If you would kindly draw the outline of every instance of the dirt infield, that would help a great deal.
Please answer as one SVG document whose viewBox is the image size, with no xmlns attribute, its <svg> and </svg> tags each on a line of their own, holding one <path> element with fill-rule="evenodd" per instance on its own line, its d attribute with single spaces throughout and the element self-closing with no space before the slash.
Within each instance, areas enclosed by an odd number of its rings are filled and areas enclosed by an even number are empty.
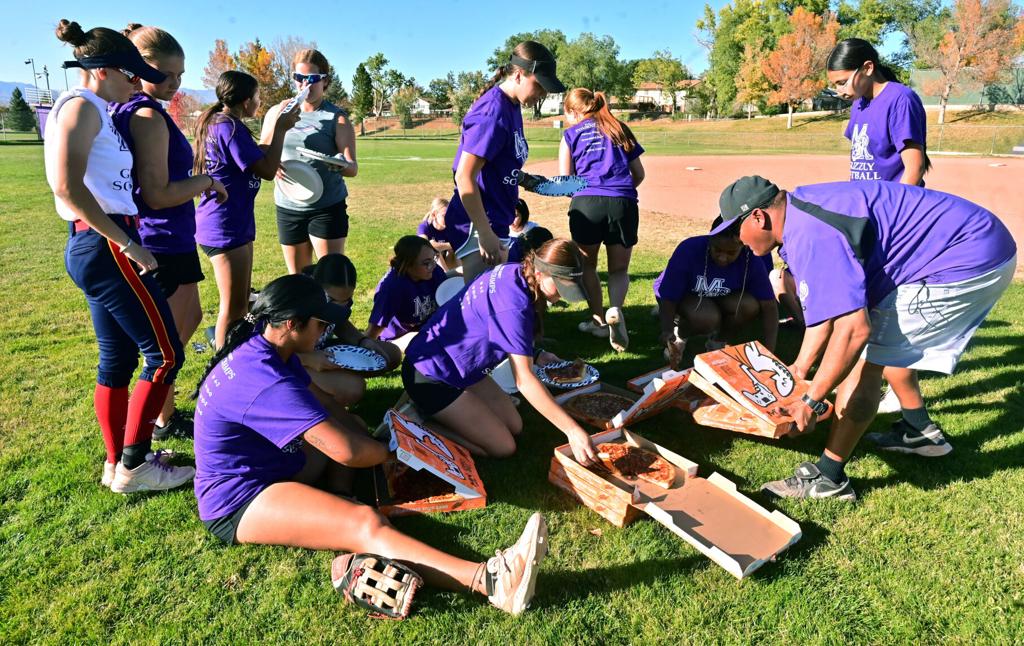
<svg viewBox="0 0 1024 646">
<path fill-rule="evenodd" d="M 641 244 L 671 248 L 683 237 L 707 226 L 717 213 L 717 203 L 720 191 L 732 181 L 743 175 L 758 174 L 770 179 L 785 189 L 801 185 L 842 180 L 848 177 L 848 158 L 841 156 L 809 155 L 695 156 L 648 156 L 643 157 L 647 180 L 639 188 L 641 210 L 644 215 Z M 1010 230 L 1019 247 L 1024 247 L 1024 203 L 1018 182 L 1024 183 L 1024 159 L 935 156 L 933 160 L 933 169 L 926 177 L 928 187 L 958 195 L 984 206 L 998 215 Z M 528 171 L 549 175 L 557 174 L 557 162 L 549 161 L 528 165 Z M 543 198 L 532 198 L 530 207 L 540 213 L 566 208 L 560 204 L 539 204 Z M 1024 272 L 1024 254 L 1018 254 L 1018 277 Z"/>
</svg>

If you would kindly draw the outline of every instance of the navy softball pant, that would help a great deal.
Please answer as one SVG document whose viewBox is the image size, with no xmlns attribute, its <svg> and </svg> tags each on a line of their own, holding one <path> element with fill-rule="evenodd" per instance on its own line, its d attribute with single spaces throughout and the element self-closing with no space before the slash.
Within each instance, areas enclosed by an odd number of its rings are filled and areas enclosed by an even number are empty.
<svg viewBox="0 0 1024 646">
<path fill-rule="evenodd" d="M 98 384 L 112 388 L 128 387 L 137 365 L 140 351 L 146 360 L 139 379 L 156 383 L 172 384 L 184 360 L 184 350 L 175 327 L 170 309 L 155 279 L 149 275 L 140 275 L 135 265 L 122 253 L 117 245 L 92 229 L 76 231 L 72 224 L 65 252 L 65 267 L 71 279 L 85 293 L 99 346 Z M 136 244 L 140 244 L 137 229 L 121 216 L 111 216 L 131 237 Z"/>
</svg>

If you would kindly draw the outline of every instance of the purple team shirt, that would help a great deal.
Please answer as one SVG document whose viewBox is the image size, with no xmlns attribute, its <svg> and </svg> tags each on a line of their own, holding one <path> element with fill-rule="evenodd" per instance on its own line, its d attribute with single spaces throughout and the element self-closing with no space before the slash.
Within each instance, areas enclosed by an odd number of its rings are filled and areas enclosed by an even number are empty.
<svg viewBox="0 0 1024 646">
<path fill-rule="evenodd" d="M 595 120 L 587 119 L 566 129 L 562 136 L 567 144 L 574 163 L 576 175 L 584 177 L 588 183 L 587 188 L 577 192 L 575 196 L 595 196 L 620 197 L 637 200 L 638 196 L 628 165 L 645 151 L 636 141 L 628 153 L 622 148 L 614 144 L 611 138 L 601 132 Z"/>
<path fill-rule="evenodd" d="M 408 346 L 405 356 L 422 375 L 457 388 L 466 388 L 478 382 L 493 368 L 510 354 L 533 356 L 534 308 L 531 295 L 518 265 L 502 264 L 482 274 L 461 292 L 438 309 Z"/>
<path fill-rule="evenodd" d="M 692 237 L 682 241 L 674 251 L 666 267 L 654 282 L 654 293 L 659 300 L 679 303 L 687 293 L 712 298 L 724 296 L 734 292 L 745 291 L 759 301 L 774 300 L 774 294 L 764 262 L 745 247 L 735 261 L 723 267 L 719 266 L 711 259 L 708 251 L 710 235 Z"/>
<path fill-rule="evenodd" d="M 780 254 L 793 273 L 809 326 L 866 307 L 873 307 L 898 286 L 910 284 L 941 285 L 973 278 L 999 267 L 1013 257 L 1017 248 L 1006 227 L 989 211 L 960 197 L 919 187 L 892 182 L 840 182 L 799 187 L 787 196 L 787 210 Z"/>
<path fill-rule="evenodd" d="M 433 242 L 448 242 L 446 234 L 447 232 L 447 225 L 445 230 L 438 230 L 429 222 L 425 220 L 420 222 L 417 228 L 417 235 L 425 238 Z"/>
<path fill-rule="evenodd" d="M 438 287 L 446 278 L 445 271 L 436 265 L 430 280 L 417 281 L 390 268 L 377 285 L 373 307 L 369 320 L 370 324 L 385 327 L 379 338 L 386 340 L 391 340 L 420 329 L 437 308 L 435 293 Z"/>
<path fill-rule="evenodd" d="M 202 384 L 195 412 L 195 446 L 196 473 L 194 485 L 201 520 L 212 520 L 231 514 L 271 484 L 293 476 L 305 466 L 301 435 L 329 416 L 309 389 L 310 378 L 295 354 L 286 363 L 261 334 L 256 334 L 232 352 L 214 368 Z"/>
<path fill-rule="evenodd" d="M 206 172 L 223 183 L 229 195 L 228 201 L 217 205 L 214 194 L 204 194 L 200 199 L 197 209 L 197 224 L 196 241 L 206 246 L 228 248 L 240 246 L 255 239 L 254 203 L 261 184 L 261 179 L 250 172 L 251 166 L 265 156 L 244 124 L 237 119 L 217 116 L 209 126 L 206 144 Z"/>
<path fill-rule="evenodd" d="M 528 148 L 525 137 L 520 105 L 514 102 L 495 86 L 477 100 L 463 120 L 461 140 L 452 167 L 454 173 L 464 151 L 486 159 L 486 164 L 477 179 L 485 211 L 494 233 L 500 238 L 507 238 L 509 227 L 515 218 L 515 206 L 518 200 L 518 177 L 528 157 Z M 469 236 L 470 220 L 456 188 L 446 214 L 446 237 L 454 249 L 461 247 Z"/>
<path fill-rule="evenodd" d="M 900 181 L 904 171 L 904 167 L 900 154 L 905 148 L 908 141 L 926 145 L 926 114 L 921 100 L 911 88 L 890 80 L 879 94 L 870 100 L 862 98 L 853 102 L 849 121 L 844 135 L 852 142 L 850 161 L 850 181 Z"/>
<path fill-rule="evenodd" d="M 132 195 L 140 216 L 139 231 L 144 248 L 156 253 L 179 254 L 193 252 L 195 248 L 196 218 L 194 202 L 190 199 L 181 204 L 161 209 L 150 208 L 143 199 L 136 168 L 132 169 L 132 179 L 134 187 Z M 112 103 L 112 120 L 132 154 L 137 157 L 136 149 L 130 127 L 130 119 L 140 108 L 152 108 L 165 120 L 169 135 L 167 167 L 169 182 L 186 180 L 192 175 L 193 163 L 193 152 L 188 140 L 164 109 L 160 103 L 143 93 L 137 93 L 128 102 L 121 104 Z"/>
</svg>

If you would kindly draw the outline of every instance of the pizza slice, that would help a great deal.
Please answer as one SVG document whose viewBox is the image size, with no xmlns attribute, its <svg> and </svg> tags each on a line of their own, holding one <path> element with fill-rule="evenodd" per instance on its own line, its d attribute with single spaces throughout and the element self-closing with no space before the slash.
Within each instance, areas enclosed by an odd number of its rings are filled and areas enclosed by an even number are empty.
<svg viewBox="0 0 1024 646">
<path fill-rule="evenodd" d="M 603 467 L 614 474 L 626 477 L 641 479 L 664 489 L 669 489 L 675 481 L 676 475 L 675 467 L 665 459 L 653 453 L 631 445 L 616 443 L 602 443 L 597 446 L 598 456 Z"/>
<path fill-rule="evenodd" d="M 393 500 L 400 501 L 423 501 L 430 502 L 435 499 L 448 497 L 455 493 L 454 486 L 431 473 L 426 469 L 417 471 L 402 463 L 394 464 L 392 475 L 389 484 Z"/>
<path fill-rule="evenodd" d="M 574 414 L 587 419 L 610 420 L 621 411 L 629 409 L 635 402 L 631 399 L 617 394 L 597 392 L 584 394 L 573 397 L 567 401 L 565 407 L 570 414 Z"/>
<path fill-rule="evenodd" d="M 558 384 L 570 384 L 582 381 L 587 375 L 587 365 L 583 360 L 578 359 L 568 365 L 557 368 L 545 368 L 545 372 L 551 381 Z"/>
</svg>

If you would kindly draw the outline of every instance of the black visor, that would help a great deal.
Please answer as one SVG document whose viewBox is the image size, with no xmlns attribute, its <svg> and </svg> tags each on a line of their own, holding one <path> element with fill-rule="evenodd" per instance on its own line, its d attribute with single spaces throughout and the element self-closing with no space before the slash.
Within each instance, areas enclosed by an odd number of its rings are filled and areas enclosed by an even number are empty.
<svg viewBox="0 0 1024 646">
<path fill-rule="evenodd" d="M 556 77 L 556 64 L 554 60 L 541 60 L 531 61 L 512 54 L 510 58 L 510 63 L 517 66 L 534 75 L 536 79 L 545 90 L 550 94 L 564 93 L 567 87 Z"/>
<path fill-rule="evenodd" d="M 147 82 L 156 84 L 161 83 L 166 79 L 166 75 L 146 63 L 139 51 L 135 48 L 97 56 L 84 57 L 76 60 L 63 62 L 62 68 L 78 68 L 89 69 L 110 68 L 123 69 L 133 73 Z"/>
</svg>

